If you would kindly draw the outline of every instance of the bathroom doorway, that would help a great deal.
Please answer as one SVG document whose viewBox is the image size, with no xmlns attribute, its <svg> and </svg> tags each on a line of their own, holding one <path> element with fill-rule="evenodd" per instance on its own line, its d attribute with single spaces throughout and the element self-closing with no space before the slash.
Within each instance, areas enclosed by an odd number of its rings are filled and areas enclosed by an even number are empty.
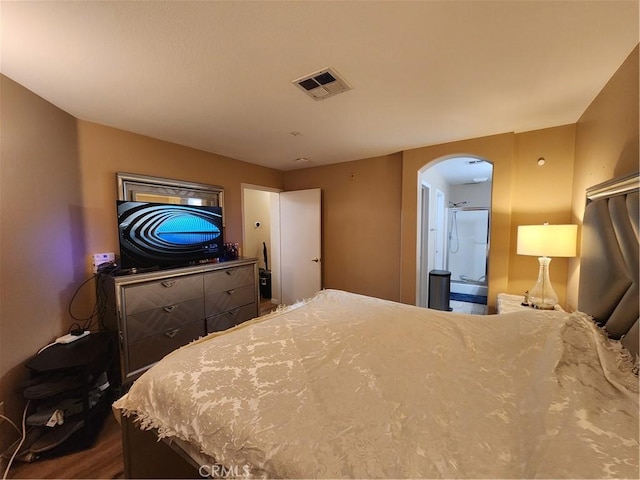
<svg viewBox="0 0 640 480">
<path fill-rule="evenodd" d="M 487 275 L 489 244 L 489 233 L 490 223 L 489 208 L 483 207 L 463 207 L 453 204 L 447 209 L 449 218 L 447 239 L 448 240 L 446 270 L 451 272 L 450 300 L 486 305 L 488 288 Z"/>
<path fill-rule="evenodd" d="M 455 155 L 434 160 L 421 169 L 418 174 L 419 186 L 430 185 L 428 190 L 421 189 L 421 196 L 428 193 L 433 198 L 418 201 L 418 251 L 420 255 L 417 278 L 418 286 L 417 305 L 424 307 L 428 306 L 429 274 L 430 269 L 443 269 L 451 272 L 451 294 L 450 305 L 453 311 L 477 314 L 486 314 L 489 277 L 488 266 L 491 217 L 491 203 L 493 164 L 487 160 L 469 155 Z M 425 210 L 425 205 L 440 205 L 440 208 L 429 208 Z M 444 211 L 445 221 L 438 217 Z M 436 239 L 443 239 L 444 244 Z"/>
</svg>

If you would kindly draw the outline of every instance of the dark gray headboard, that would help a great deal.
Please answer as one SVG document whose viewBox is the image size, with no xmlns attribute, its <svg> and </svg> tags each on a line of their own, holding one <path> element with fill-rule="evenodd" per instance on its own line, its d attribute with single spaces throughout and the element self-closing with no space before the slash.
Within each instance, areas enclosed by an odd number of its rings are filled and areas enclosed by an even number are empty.
<svg viewBox="0 0 640 480">
<path fill-rule="evenodd" d="M 615 339 L 622 339 L 622 344 L 638 358 L 639 342 L 639 226 L 639 177 L 637 173 L 597 185 L 587 190 L 587 203 L 583 220 L 582 233 L 578 309 L 592 316 L 597 323 L 603 326 L 610 336 Z"/>
</svg>

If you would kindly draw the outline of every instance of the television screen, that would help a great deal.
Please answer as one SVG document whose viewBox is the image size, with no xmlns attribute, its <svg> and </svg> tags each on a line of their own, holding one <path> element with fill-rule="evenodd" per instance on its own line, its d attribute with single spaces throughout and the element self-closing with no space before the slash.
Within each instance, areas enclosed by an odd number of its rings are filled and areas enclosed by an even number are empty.
<svg viewBox="0 0 640 480">
<path fill-rule="evenodd" d="M 184 205 L 126 201 L 118 201 L 117 207 L 121 265 L 122 269 L 157 267 L 162 268 L 200 263 L 223 255 L 223 227 L 221 207 Z"/>
</svg>

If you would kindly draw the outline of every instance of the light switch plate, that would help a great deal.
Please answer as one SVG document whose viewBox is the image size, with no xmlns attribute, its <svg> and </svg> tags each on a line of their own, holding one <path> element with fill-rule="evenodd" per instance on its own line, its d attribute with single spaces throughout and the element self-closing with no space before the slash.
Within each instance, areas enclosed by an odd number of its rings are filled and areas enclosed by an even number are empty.
<svg viewBox="0 0 640 480">
<path fill-rule="evenodd" d="M 115 262 L 115 254 L 110 252 L 108 253 L 101 253 L 93 254 L 92 257 L 93 272 L 97 274 L 97 267 L 104 263 L 111 262 Z"/>
</svg>

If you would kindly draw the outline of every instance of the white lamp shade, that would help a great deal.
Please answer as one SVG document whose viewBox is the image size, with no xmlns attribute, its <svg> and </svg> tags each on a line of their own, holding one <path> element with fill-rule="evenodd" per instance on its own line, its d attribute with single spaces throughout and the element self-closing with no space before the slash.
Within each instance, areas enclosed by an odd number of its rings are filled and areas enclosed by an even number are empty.
<svg viewBox="0 0 640 480">
<path fill-rule="evenodd" d="M 551 257 L 576 257 L 577 229 L 577 225 L 546 225 L 526 225 L 518 226 L 517 241 L 517 254 L 524 255 Z"/>
</svg>

